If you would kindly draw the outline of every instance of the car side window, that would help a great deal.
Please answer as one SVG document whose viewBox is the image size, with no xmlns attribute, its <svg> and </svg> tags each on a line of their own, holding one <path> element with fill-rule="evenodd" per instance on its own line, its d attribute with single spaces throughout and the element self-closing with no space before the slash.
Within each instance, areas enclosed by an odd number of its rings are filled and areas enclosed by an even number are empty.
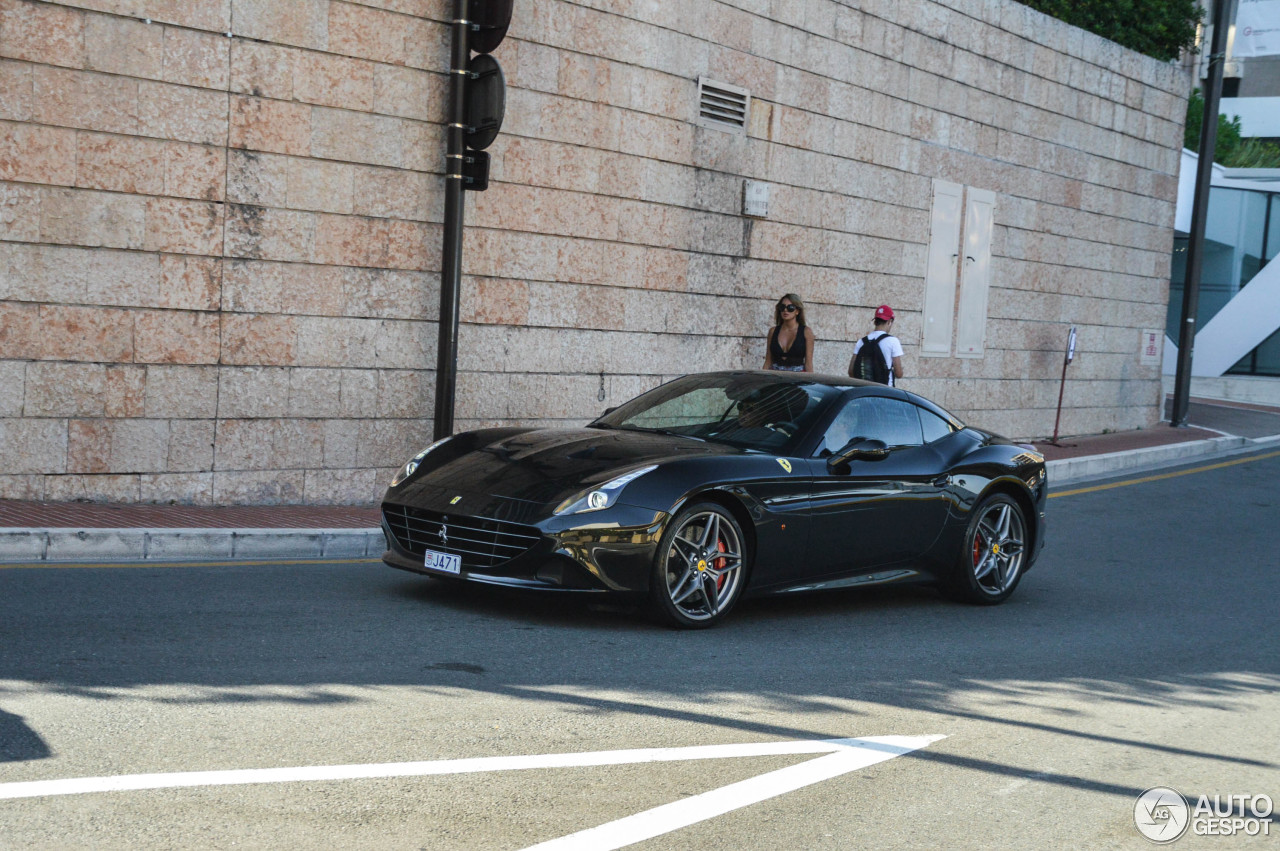
<svg viewBox="0 0 1280 851">
<path fill-rule="evenodd" d="M 947 436 L 957 430 L 950 422 L 923 408 L 918 408 L 923 434 L 923 439 L 926 444 Z"/>
<path fill-rule="evenodd" d="M 819 447 L 819 455 L 833 454 L 855 438 L 881 439 L 888 447 L 917 446 L 923 443 L 921 420 L 915 405 L 903 401 L 881 397 L 861 397 L 849 400 L 828 428 Z"/>
</svg>

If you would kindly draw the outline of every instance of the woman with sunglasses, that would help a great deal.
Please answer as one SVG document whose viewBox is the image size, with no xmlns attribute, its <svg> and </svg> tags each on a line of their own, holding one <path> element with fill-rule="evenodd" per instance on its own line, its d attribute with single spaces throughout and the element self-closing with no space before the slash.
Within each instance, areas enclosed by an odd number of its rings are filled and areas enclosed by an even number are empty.
<svg viewBox="0 0 1280 851">
<path fill-rule="evenodd" d="M 794 293 L 786 293 L 775 306 L 775 326 L 769 331 L 763 368 L 776 370 L 813 372 L 814 335 L 806 325 L 803 301 Z"/>
</svg>

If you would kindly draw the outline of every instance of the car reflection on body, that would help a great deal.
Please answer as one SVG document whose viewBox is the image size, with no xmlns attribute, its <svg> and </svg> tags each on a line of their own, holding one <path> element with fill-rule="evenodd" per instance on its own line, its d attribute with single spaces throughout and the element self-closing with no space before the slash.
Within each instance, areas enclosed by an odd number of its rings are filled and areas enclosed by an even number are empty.
<svg viewBox="0 0 1280 851">
<path fill-rule="evenodd" d="M 900 389 L 838 377 L 784 372 L 738 371 L 689 375 L 663 384 L 578 429 L 493 428 L 463 433 L 436 442 L 408 462 L 391 483 L 382 503 L 387 565 L 423 574 L 532 590 L 635 597 L 671 626 L 695 628 L 716 624 L 747 594 L 786 594 L 849 586 L 910 582 L 933 582 L 952 598 L 979 604 L 998 604 L 1011 594 L 1043 545 L 1046 486 L 1044 459 L 1034 449 L 962 423 L 926 399 Z"/>
</svg>

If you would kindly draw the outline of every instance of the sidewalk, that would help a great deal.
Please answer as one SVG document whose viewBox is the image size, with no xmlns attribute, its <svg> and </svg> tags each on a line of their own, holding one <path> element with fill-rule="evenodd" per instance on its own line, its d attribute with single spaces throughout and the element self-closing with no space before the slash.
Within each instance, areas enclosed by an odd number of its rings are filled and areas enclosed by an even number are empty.
<svg viewBox="0 0 1280 851">
<path fill-rule="evenodd" d="M 380 557 L 384 547 L 377 507 L 291 506 L 211 507 L 167 505 L 123 505 L 80 503 L 47 503 L 0 500 L 0 564 L 142 560 L 163 561 L 210 561 L 236 559 L 356 559 Z M 1174 429 L 1166 421 L 1145 430 L 1060 439 L 1057 444 L 1036 444 L 1047 460 L 1051 486 L 1185 463 L 1267 446 L 1280 446 L 1280 407 L 1193 398 L 1188 417 L 1191 427 Z"/>
</svg>

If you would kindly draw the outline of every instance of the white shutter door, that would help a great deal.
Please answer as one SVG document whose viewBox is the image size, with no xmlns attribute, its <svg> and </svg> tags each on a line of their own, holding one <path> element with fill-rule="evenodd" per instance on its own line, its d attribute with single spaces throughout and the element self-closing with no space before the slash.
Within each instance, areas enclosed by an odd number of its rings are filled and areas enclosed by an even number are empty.
<svg viewBox="0 0 1280 851">
<path fill-rule="evenodd" d="M 920 355 L 925 357 L 950 356 L 951 350 L 957 269 L 963 190 L 962 185 L 934 179 L 930 239 L 927 264 L 923 309 L 923 326 Z"/>
<path fill-rule="evenodd" d="M 994 215 L 994 193 L 988 190 L 969 189 L 966 209 L 959 305 L 956 335 L 956 356 L 963 358 L 981 358 L 984 353 L 984 340 L 987 312 L 991 262 L 991 243 Z"/>
</svg>

